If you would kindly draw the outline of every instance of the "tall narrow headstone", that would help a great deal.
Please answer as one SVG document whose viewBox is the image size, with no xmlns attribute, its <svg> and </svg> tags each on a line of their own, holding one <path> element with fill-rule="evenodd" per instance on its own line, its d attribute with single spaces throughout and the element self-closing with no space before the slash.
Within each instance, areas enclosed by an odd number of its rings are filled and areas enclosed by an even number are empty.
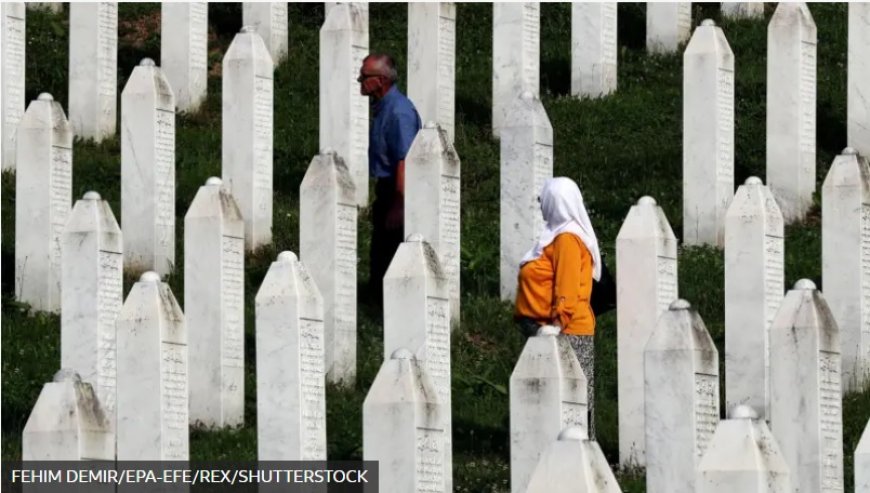
<svg viewBox="0 0 870 493">
<path fill-rule="evenodd" d="M 721 2 L 721 13 L 726 18 L 735 20 L 740 19 L 764 19 L 764 2 Z"/>
<path fill-rule="evenodd" d="M 324 150 L 312 159 L 300 186 L 300 257 L 308 269 L 323 298 L 324 308 L 325 362 L 328 382 L 352 386 L 356 377 L 357 304 L 357 212 L 355 188 L 351 175 L 343 160 L 332 151 Z"/>
<path fill-rule="evenodd" d="M 677 241 L 662 210 L 651 197 L 643 197 L 631 209 L 618 234 L 616 242 L 617 278 L 617 329 L 619 439 L 620 463 L 624 466 L 644 466 L 644 360 L 643 351 L 658 318 L 678 296 L 677 269 Z"/>
<path fill-rule="evenodd" d="M 866 81 L 870 79 L 870 17 L 870 3 L 864 2 L 849 3 L 848 32 L 848 86 L 847 109 L 847 144 L 855 149 L 864 157 L 870 156 L 870 89 Z"/>
<path fill-rule="evenodd" d="M 450 141 L 454 141 L 455 99 L 456 31 L 456 5 L 452 2 L 439 2 L 435 3 L 408 3 L 408 96 L 413 102 L 423 121 L 435 121 L 447 132 Z"/>
<path fill-rule="evenodd" d="M 854 456 L 854 489 L 855 493 L 870 493 L 870 421 L 868 421 L 868 426 L 866 426 L 855 451 Z"/>
<path fill-rule="evenodd" d="M 507 112 L 514 101 L 523 91 L 528 91 L 537 96 L 539 92 L 540 66 L 540 4 L 533 2 L 514 3 L 497 2 L 493 4 L 493 29 L 492 130 L 495 137 L 500 137 L 502 128 L 508 120 Z"/>
<path fill-rule="evenodd" d="M 29 303 L 34 309 L 57 312 L 61 307 L 61 235 L 69 215 L 72 199 L 72 150 L 73 132 L 60 104 L 54 101 L 50 94 L 41 93 L 36 100 L 31 102 L 19 125 L 16 138 L 17 155 L 15 221 L 15 280 L 16 300 Z"/>
<path fill-rule="evenodd" d="M 248 251 L 270 243 L 272 239 L 273 189 L 273 63 L 265 44 L 252 27 L 246 26 L 235 37 L 223 60 L 222 93 L 222 176 L 224 182 L 237 202 L 245 222 L 245 244 Z"/>
<path fill-rule="evenodd" d="M 117 460 L 187 460 L 189 455 L 188 412 L 188 340 L 184 315 L 168 285 L 160 281 L 160 275 L 149 270 L 134 284 L 125 301 L 117 321 Z"/>
<path fill-rule="evenodd" d="M 115 134 L 117 113 L 117 78 L 118 7 L 116 2 L 70 2 L 69 51 L 69 118 L 76 136 L 86 139 L 93 139 L 98 142 Z"/>
<path fill-rule="evenodd" d="M 527 91 L 515 99 L 502 129 L 502 138 L 500 144 L 500 291 L 502 300 L 514 301 L 516 294 L 517 278 L 521 260 L 542 230 L 544 223 L 538 198 L 546 180 L 553 177 L 553 130 L 545 109 L 538 98 Z"/>
<path fill-rule="evenodd" d="M 607 95 L 615 91 L 617 87 L 617 4 L 613 2 L 592 3 L 580 2 L 572 2 L 571 47 L 571 94 L 578 97 L 599 97 Z"/>
<path fill-rule="evenodd" d="M 451 319 L 458 323 L 460 311 L 460 160 L 445 131 L 434 123 L 428 122 L 418 133 L 406 156 L 404 230 L 421 234 L 438 254 L 440 262 L 448 281 Z"/>
<path fill-rule="evenodd" d="M 782 211 L 786 224 L 802 219 L 812 204 L 812 196 L 816 189 L 816 56 L 817 30 L 811 14 L 805 3 L 785 3 L 779 3 L 768 26 L 766 136 L 767 181 Z"/>
<path fill-rule="evenodd" d="M 417 491 L 446 492 L 448 470 L 444 461 L 447 431 L 443 427 L 443 414 L 446 410 L 426 370 L 419 365 L 410 350 L 402 348 L 394 352 L 390 359 L 385 360 L 369 390 L 363 405 L 363 460 L 379 461 L 380 466 L 378 474 L 379 482 L 385 490 L 406 492 Z"/>
<path fill-rule="evenodd" d="M 326 460 L 326 431 L 323 300 L 313 279 L 294 253 L 285 250 L 271 265 L 256 296 L 257 398 L 257 415 L 258 459 L 263 460 Z"/>
<path fill-rule="evenodd" d="M 782 216 L 770 191 L 757 177 L 750 177 L 737 191 L 729 207 L 725 220 L 725 363 L 726 408 L 732 408 L 739 405 L 750 405 L 763 419 L 769 415 L 769 329 L 784 294 L 784 230 Z"/>
<path fill-rule="evenodd" d="M 107 202 L 96 192 L 91 191 L 75 204 L 62 235 L 61 367 L 75 370 L 84 381 L 91 384 L 113 429 L 115 420 L 116 357 L 116 320 L 123 303 L 123 247 L 122 232 Z"/>
<path fill-rule="evenodd" d="M 810 280 L 802 279 L 784 298 L 770 331 L 770 383 L 771 395 L 770 418 L 771 428 L 792 474 L 791 481 L 800 492 L 844 492 L 841 387 L 840 339 L 837 324 L 822 294 Z"/>
<path fill-rule="evenodd" d="M 176 97 L 176 104 L 179 112 L 195 112 L 206 98 L 207 88 L 208 54 L 208 3 L 200 1 L 193 2 L 161 3 L 161 65 L 166 77 L 170 84 Z"/>
<path fill-rule="evenodd" d="M 25 2 L 9 2 L 2 4 L 2 48 L 2 134 L 2 170 L 16 169 L 16 149 L 15 138 L 18 125 L 25 111 L 25 54 L 26 50 L 25 23 L 26 14 L 25 9 Z"/>
<path fill-rule="evenodd" d="M 835 159 L 822 186 L 822 269 L 825 297 L 837 323 L 841 339 L 842 377 L 843 391 L 861 391 L 870 381 L 870 162 L 851 148 L 846 148 Z"/>
<path fill-rule="evenodd" d="M 244 221 L 235 200 L 219 178 L 211 177 L 198 191 L 185 216 L 184 225 L 185 262 L 184 266 L 185 314 L 190 346 L 197 349 L 190 354 L 190 413 L 190 423 L 212 427 L 232 427 L 244 424 L 244 390 L 245 386 L 244 343 L 245 332 L 244 323 Z"/>
<path fill-rule="evenodd" d="M 151 270 L 165 276 L 175 268 L 175 99 L 172 89 L 162 71 L 151 59 L 145 58 L 134 69 L 122 93 L 121 138 L 121 223 L 124 228 L 124 267 L 135 272 Z"/>
<path fill-rule="evenodd" d="M 115 437 L 101 402 L 90 383 L 83 382 L 77 373 L 70 369 L 62 369 L 56 373 L 52 381 L 44 385 L 24 427 L 22 439 L 22 459 L 26 461 L 54 461 L 105 460 L 110 461 L 115 459 Z"/>
<path fill-rule="evenodd" d="M 719 422 L 719 367 L 718 352 L 700 316 L 686 301 L 681 299 L 672 303 L 667 311 L 661 315 L 644 351 L 646 475 L 647 492 L 695 493 L 696 470 Z"/>
<path fill-rule="evenodd" d="M 531 476 L 526 493 L 622 493 L 618 483 L 600 447 L 596 441 L 588 439 L 585 428 L 575 426 L 564 429 L 559 435 L 557 440 L 551 442 L 542 454 Z"/>
<path fill-rule="evenodd" d="M 369 54 L 368 35 L 368 8 L 355 3 L 346 4 L 342 3 L 331 8 L 320 31 L 319 134 L 320 148 L 332 148 L 346 164 L 355 185 L 356 203 L 362 207 L 368 204 L 368 175 L 369 102 L 367 97 L 361 95 L 357 79 L 364 58 Z"/>
<path fill-rule="evenodd" d="M 723 246 L 725 213 L 734 192 L 734 56 L 722 30 L 711 19 L 705 19 L 695 31 L 684 53 L 683 86 L 683 205 L 684 243 L 688 245 L 704 245 Z"/>
<path fill-rule="evenodd" d="M 563 429 L 574 425 L 588 431 L 587 381 L 579 362 L 568 341 L 559 334 L 559 328 L 546 326 L 540 329 L 537 335 L 528 339 L 510 377 L 510 393 L 511 492 L 516 493 L 525 492 L 531 477 L 542 454 L 551 443 L 556 440 Z"/>
<path fill-rule="evenodd" d="M 289 26 L 287 6 L 287 2 L 243 2 L 243 25 L 254 27 L 266 45 L 276 67 L 287 57 L 289 44 Z"/>
<path fill-rule="evenodd" d="M 691 2 L 675 2 L 671 3 L 659 2 L 646 2 L 646 47 L 649 52 L 661 54 L 676 52 L 680 45 L 690 38 L 692 19 Z"/>
<path fill-rule="evenodd" d="M 698 467 L 696 493 L 795 493 L 791 486 L 789 470 L 781 452 L 764 419 L 759 417 L 752 407 L 740 405 L 734 409 L 729 420 L 720 421 L 703 457 Z"/>
</svg>

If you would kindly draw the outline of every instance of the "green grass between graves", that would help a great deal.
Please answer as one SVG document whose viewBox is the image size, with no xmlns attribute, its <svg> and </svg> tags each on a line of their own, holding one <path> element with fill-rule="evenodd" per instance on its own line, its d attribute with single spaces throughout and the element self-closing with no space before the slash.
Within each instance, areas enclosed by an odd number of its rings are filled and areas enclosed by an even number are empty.
<svg viewBox="0 0 870 493">
<path fill-rule="evenodd" d="M 462 327 L 452 340 L 455 491 L 460 492 L 509 492 L 508 380 L 523 343 L 511 321 L 511 305 L 498 301 L 498 144 L 490 139 L 492 14 L 490 4 L 458 5 L 456 147 L 462 162 Z M 616 95 L 600 100 L 577 100 L 570 97 L 570 5 L 563 3 L 542 6 L 541 93 L 555 132 L 555 172 L 578 180 L 605 251 L 613 258 L 614 239 L 629 207 L 643 194 L 653 195 L 663 207 L 677 236 L 681 236 L 681 55 L 649 57 L 644 53 L 644 4 L 619 5 L 619 88 Z M 274 196 L 274 244 L 246 258 L 246 427 L 228 431 L 191 431 L 191 459 L 255 459 L 256 453 L 253 298 L 272 260 L 280 250 L 298 250 L 298 188 L 307 165 L 318 149 L 318 31 L 323 15 L 322 4 L 290 4 L 290 57 L 275 73 Z M 12 299 L 14 272 L 14 176 L 4 173 L 2 183 L 2 458 L 20 458 L 20 434 L 40 389 L 59 367 L 59 317 L 32 312 Z M 183 217 L 196 191 L 210 175 L 220 175 L 220 59 L 241 23 L 241 4 L 211 4 L 209 98 L 199 114 L 179 116 L 177 130 L 177 261 L 183 266 Z M 736 183 L 751 175 L 764 176 L 766 22 L 721 22 L 717 4 L 694 4 L 693 19 L 713 18 L 723 27 L 736 57 Z M 845 4 L 811 4 L 819 39 L 818 130 L 818 187 L 835 155 L 845 146 L 846 10 Z M 328 389 L 329 458 L 361 458 L 361 409 L 365 394 L 382 362 L 381 313 L 360 305 L 358 382 L 352 390 Z M 67 108 L 67 16 L 27 11 L 27 100 L 46 90 Z M 699 309 L 724 359 L 723 254 L 713 248 L 680 248 L 679 293 Z M 618 461 L 615 315 L 600 317 L 597 334 L 597 435 L 609 461 Z M 75 141 L 73 197 L 97 189 L 120 217 L 120 145 L 117 138 L 98 144 Z M 159 4 L 120 4 L 119 89 L 141 57 L 159 59 Z M 817 205 L 805 223 L 786 229 L 786 283 L 790 286 L 799 278 L 821 279 L 820 213 Z M 371 5 L 371 48 L 392 53 L 404 68 L 407 12 L 406 4 Z M 870 413 L 870 390 L 844 400 L 844 440 L 847 492 L 852 490 L 852 453 Z M 368 280 L 369 210 L 360 211 L 360 287 Z M 644 491 L 642 473 L 621 470 L 618 474 L 625 492 Z M 169 281 L 183 306 L 182 268 Z"/>
</svg>

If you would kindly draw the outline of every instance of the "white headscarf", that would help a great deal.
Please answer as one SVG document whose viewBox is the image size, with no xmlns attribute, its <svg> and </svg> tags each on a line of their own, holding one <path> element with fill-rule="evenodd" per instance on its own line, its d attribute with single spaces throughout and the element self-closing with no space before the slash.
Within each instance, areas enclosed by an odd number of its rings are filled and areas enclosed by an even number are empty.
<svg viewBox="0 0 870 493">
<path fill-rule="evenodd" d="M 601 272 L 601 260 L 598 242 L 583 201 L 582 195 L 576 183 L 568 177 L 557 177 L 546 180 L 540 195 L 541 208 L 545 222 L 544 227 L 535 246 L 525 254 L 520 263 L 522 265 L 540 257 L 547 246 L 552 243 L 559 234 L 567 232 L 579 237 L 592 256 L 593 262 L 593 279 L 600 280 Z"/>
</svg>

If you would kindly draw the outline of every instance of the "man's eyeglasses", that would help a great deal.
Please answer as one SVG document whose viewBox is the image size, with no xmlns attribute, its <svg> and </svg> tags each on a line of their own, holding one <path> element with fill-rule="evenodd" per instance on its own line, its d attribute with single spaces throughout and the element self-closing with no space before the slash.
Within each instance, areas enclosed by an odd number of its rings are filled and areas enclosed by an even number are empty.
<svg viewBox="0 0 870 493">
<path fill-rule="evenodd" d="M 378 77 L 380 77 L 380 74 L 360 74 L 356 80 L 360 83 L 369 78 Z"/>
</svg>

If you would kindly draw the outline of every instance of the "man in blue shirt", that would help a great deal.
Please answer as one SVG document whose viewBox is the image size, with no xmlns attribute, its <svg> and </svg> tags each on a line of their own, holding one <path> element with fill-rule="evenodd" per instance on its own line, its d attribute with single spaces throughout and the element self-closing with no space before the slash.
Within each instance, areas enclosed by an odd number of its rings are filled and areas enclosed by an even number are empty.
<svg viewBox="0 0 870 493">
<path fill-rule="evenodd" d="M 421 127 L 421 120 L 412 102 L 400 92 L 395 84 L 399 80 L 394 58 L 385 54 L 371 54 L 364 59 L 358 79 L 361 94 L 372 99 L 373 119 L 370 128 L 369 155 L 370 174 L 376 181 L 374 202 L 372 206 L 372 231 L 370 255 L 370 293 L 377 305 L 382 302 L 383 288 L 383 277 L 399 245 L 404 239 L 404 188 L 405 158 L 417 133 Z"/>
</svg>

